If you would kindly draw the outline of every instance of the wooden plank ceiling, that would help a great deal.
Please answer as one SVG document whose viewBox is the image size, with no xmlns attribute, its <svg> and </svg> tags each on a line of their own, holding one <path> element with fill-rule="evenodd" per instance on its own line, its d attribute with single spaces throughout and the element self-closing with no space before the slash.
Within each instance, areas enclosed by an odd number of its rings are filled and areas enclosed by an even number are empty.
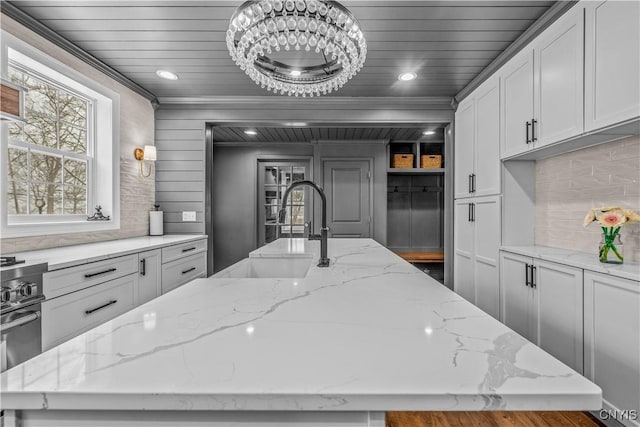
<svg viewBox="0 0 640 427">
<path fill-rule="evenodd" d="M 205 1 L 41 1 L 17 0 L 12 3 L 34 18 L 159 97 L 197 97 L 262 96 L 271 94 L 253 83 L 232 61 L 226 48 L 225 35 L 229 20 L 235 9 L 244 0 L 232 1 L 211 0 Z M 332 96 L 355 97 L 401 97 L 454 96 L 555 2 L 550 1 L 412 1 L 342 0 L 360 21 L 368 43 L 368 56 L 364 67 L 356 77 Z M 179 81 L 168 81 L 158 78 L 154 72 L 159 69 L 171 70 L 179 75 Z M 405 71 L 415 71 L 419 77 L 413 82 L 399 82 L 396 76 Z"/>
</svg>

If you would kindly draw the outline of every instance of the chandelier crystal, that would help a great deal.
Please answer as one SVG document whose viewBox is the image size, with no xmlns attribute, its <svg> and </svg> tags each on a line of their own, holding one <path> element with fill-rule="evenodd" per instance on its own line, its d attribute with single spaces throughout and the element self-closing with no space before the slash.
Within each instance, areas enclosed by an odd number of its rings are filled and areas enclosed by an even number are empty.
<svg viewBox="0 0 640 427">
<path fill-rule="evenodd" d="M 357 20 L 349 10 L 336 1 L 320 0 L 250 0 L 240 5 L 231 18 L 226 38 L 227 46 L 232 58 L 241 69 L 260 86 L 276 93 L 299 96 L 316 96 L 329 93 L 340 88 L 362 68 L 366 57 L 367 49 L 365 38 Z M 292 52 L 305 57 L 301 61 L 293 57 Z"/>
</svg>

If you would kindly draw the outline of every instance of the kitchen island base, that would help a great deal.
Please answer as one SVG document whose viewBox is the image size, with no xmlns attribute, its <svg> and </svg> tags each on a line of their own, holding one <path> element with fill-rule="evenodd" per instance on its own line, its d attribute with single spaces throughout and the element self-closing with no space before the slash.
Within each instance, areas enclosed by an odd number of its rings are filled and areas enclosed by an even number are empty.
<svg viewBox="0 0 640 427">
<path fill-rule="evenodd" d="M 385 412 L 327 411 L 318 412 L 308 411 L 303 412 L 289 411 L 104 411 L 59 410 L 53 411 L 31 410 L 5 411 L 4 427 L 84 427 L 88 426 L 97 427 L 206 427 L 341 427 L 385 427 Z"/>
</svg>

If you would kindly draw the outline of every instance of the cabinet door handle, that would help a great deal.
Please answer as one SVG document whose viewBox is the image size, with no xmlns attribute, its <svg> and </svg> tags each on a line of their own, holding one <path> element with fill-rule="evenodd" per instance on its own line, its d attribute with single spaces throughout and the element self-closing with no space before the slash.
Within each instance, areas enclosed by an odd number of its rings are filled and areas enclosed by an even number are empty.
<svg viewBox="0 0 640 427">
<path fill-rule="evenodd" d="M 472 174 L 469 174 L 468 177 L 468 192 L 471 193 L 472 193 Z"/>
<path fill-rule="evenodd" d="M 533 142 L 537 141 L 537 137 L 535 135 L 535 126 L 537 122 L 535 119 L 532 119 L 531 124 L 531 133 L 532 139 L 531 137 L 532 142 Z"/>
<path fill-rule="evenodd" d="M 196 267 L 192 267 L 188 269 L 183 271 L 182 272 L 183 275 L 195 270 L 196 270 Z"/>
<path fill-rule="evenodd" d="M 140 261 L 141 265 L 141 270 L 140 274 L 143 276 L 147 275 L 146 274 L 146 258 L 145 258 Z"/>
<path fill-rule="evenodd" d="M 109 273 L 114 272 L 118 269 L 115 268 L 111 268 L 100 272 L 87 274 L 84 275 L 85 278 L 89 278 L 100 275 Z"/>
<path fill-rule="evenodd" d="M 472 203 L 472 220 L 474 223 L 476 218 L 475 215 L 475 203 Z"/>
<path fill-rule="evenodd" d="M 98 307 L 88 310 L 85 311 L 85 314 L 88 315 L 93 314 L 93 313 L 112 305 L 117 303 L 117 300 L 110 300 L 110 301 Z"/>
<path fill-rule="evenodd" d="M 526 144 L 528 144 L 532 142 L 529 135 L 530 135 L 530 128 L 531 124 L 528 120 L 526 123 Z"/>
<path fill-rule="evenodd" d="M 470 203 L 468 203 L 468 221 L 471 222 L 472 220 L 472 204 Z"/>
<path fill-rule="evenodd" d="M 531 286 L 532 288 L 536 288 L 537 286 L 535 279 L 535 274 L 537 269 L 538 268 L 533 265 L 531 265 Z"/>
<path fill-rule="evenodd" d="M 530 285 L 529 274 L 529 268 L 530 266 L 527 262 L 525 265 L 525 285 L 528 287 Z"/>
<path fill-rule="evenodd" d="M 182 253 L 183 253 L 195 250 L 196 248 L 197 247 L 192 247 L 190 248 L 182 249 Z"/>
<path fill-rule="evenodd" d="M 476 175 L 474 174 L 472 174 L 472 191 L 470 192 L 475 193 L 476 191 Z"/>
</svg>

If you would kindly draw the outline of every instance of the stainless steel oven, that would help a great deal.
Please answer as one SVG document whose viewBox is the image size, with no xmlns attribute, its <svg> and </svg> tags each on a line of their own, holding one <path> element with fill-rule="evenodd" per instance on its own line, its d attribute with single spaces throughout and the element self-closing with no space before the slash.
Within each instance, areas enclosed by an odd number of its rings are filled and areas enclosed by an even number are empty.
<svg viewBox="0 0 640 427">
<path fill-rule="evenodd" d="M 0 323 L 1 345 L 0 372 L 11 368 L 41 353 L 41 304 L 45 297 L 43 293 L 42 276 L 47 269 L 47 263 L 42 264 L 18 265 L 11 267 L 3 267 L 0 273 L 1 284 L 0 297 Z"/>
</svg>

